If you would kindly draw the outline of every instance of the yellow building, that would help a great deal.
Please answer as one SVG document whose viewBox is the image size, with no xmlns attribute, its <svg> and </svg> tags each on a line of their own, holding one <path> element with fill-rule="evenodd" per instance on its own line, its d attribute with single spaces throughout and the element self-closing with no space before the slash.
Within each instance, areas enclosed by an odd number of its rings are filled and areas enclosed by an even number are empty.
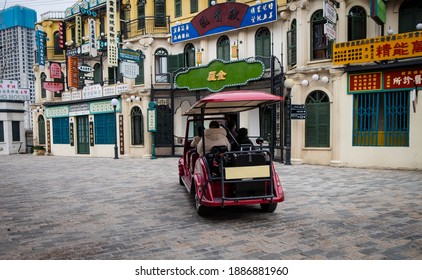
<svg viewBox="0 0 422 280">
<path fill-rule="evenodd" d="M 380 0 L 338 1 L 316 1 L 302 0 L 280 1 L 241 1 L 159 0 L 151 1 L 125 0 L 119 1 L 93 0 L 76 3 L 66 11 L 64 19 L 66 30 L 66 60 L 61 66 L 66 79 L 63 91 L 40 94 L 38 101 L 44 111 L 48 149 L 54 155 L 113 156 L 116 134 L 119 156 L 144 157 L 180 154 L 180 140 L 184 134 L 184 112 L 197 100 L 215 91 L 240 88 L 261 90 L 284 96 L 286 101 L 282 106 L 258 112 L 227 116 L 240 127 L 247 126 L 252 137 L 264 136 L 276 159 L 294 163 L 307 163 L 340 166 L 368 166 L 392 168 L 422 168 L 420 157 L 422 132 L 416 124 L 421 121 L 420 108 L 410 86 L 391 86 L 402 79 L 418 81 L 421 55 L 418 50 L 419 34 L 416 30 L 422 5 L 416 0 L 384 1 Z M 239 61 L 259 61 L 264 65 L 261 77 L 243 83 L 226 85 L 222 88 L 214 89 L 208 84 L 196 84 L 190 88 L 177 82 L 177 77 L 191 70 L 208 67 L 217 60 L 226 65 L 233 65 Z M 358 49 L 355 44 L 369 48 L 378 48 L 378 55 L 365 60 L 356 59 Z M 380 57 L 380 53 L 388 49 L 380 40 L 387 40 L 396 46 L 395 54 Z M 158 117 L 153 126 L 147 120 L 149 110 L 155 110 Z M 234 75 L 247 76 L 247 70 L 240 67 Z M 70 131 L 69 137 L 60 137 L 54 131 Z M 111 101 L 114 97 L 118 100 L 115 117 Z M 405 68 L 415 72 L 410 77 L 402 73 Z M 41 22 L 50 38 L 55 34 L 47 30 L 47 23 Z M 77 85 L 72 80 L 69 87 L 69 78 L 80 77 Z M 48 64 L 44 70 L 49 81 Z M 414 36 L 406 40 L 401 36 Z M 368 77 L 374 80 L 369 86 Z"/>
</svg>

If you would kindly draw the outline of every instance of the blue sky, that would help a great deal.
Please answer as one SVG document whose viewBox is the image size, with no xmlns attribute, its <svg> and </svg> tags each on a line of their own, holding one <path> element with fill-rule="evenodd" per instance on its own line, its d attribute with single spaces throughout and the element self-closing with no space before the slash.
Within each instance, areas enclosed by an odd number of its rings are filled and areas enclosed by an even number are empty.
<svg viewBox="0 0 422 280">
<path fill-rule="evenodd" d="M 72 6 L 78 0 L 0 0 L 0 10 L 11 6 L 18 5 L 24 6 L 31 9 L 35 10 L 39 19 L 41 14 L 50 11 L 65 11 L 65 9 Z"/>
</svg>

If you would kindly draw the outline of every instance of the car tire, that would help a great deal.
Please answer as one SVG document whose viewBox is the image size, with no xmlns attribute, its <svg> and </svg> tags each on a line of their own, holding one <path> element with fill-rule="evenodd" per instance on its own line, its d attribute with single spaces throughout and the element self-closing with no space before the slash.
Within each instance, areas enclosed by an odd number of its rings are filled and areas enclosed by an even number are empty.
<svg viewBox="0 0 422 280">
<path fill-rule="evenodd" d="M 271 203 L 267 204 L 260 204 L 262 210 L 268 213 L 272 213 L 276 210 L 277 206 L 277 203 Z"/>
<path fill-rule="evenodd" d="M 206 214 L 207 208 L 205 206 L 201 205 L 197 194 L 195 194 L 195 207 L 197 212 L 200 216 L 204 216 Z"/>
<path fill-rule="evenodd" d="M 184 184 L 181 176 L 179 174 L 179 184 L 183 186 L 184 186 Z"/>
</svg>

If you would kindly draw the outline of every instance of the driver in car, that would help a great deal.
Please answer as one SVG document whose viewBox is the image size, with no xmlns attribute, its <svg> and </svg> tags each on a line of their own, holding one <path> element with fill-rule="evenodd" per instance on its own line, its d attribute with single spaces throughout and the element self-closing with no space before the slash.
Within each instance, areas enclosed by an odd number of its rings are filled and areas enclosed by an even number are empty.
<svg viewBox="0 0 422 280">
<path fill-rule="evenodd" d="M 226 130 L 224 128 L 220 127 L 218 121 L 211 121 L 209 125 L 209 129 L 205 129 L 204 133 L 205 143 L 205 153 L 209 153 L 210 152 L 212 147 L 217 146 L 226 146 L 229 152 L 231 148 L 231 145 L 226 136 L 227 134 Z M 197 151 L 201 157 L 203 154 L 203 139 L 201 139 L 198 144 L 197 147 Z"/>
</svg>

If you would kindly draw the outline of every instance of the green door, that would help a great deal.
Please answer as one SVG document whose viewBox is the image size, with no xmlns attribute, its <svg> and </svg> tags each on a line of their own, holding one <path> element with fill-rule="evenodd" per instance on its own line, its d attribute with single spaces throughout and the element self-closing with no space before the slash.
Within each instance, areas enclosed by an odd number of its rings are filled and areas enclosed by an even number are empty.
<svg viewBox="0 0 422 280">
<path fill-rule="evenodd" d="M 89 127 L 88 116 L 78 116 L 77 119 L 77 153 L 80 154 L 89 154 Z"/>
</svg>

